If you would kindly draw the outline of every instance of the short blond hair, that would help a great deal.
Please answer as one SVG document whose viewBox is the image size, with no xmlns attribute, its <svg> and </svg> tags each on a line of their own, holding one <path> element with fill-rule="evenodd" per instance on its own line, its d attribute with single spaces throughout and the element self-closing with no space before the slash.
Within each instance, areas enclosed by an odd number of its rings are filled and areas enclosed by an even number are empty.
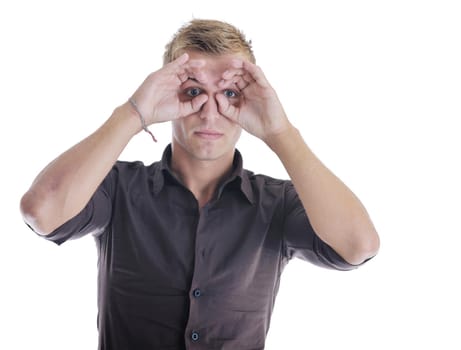
<svg viewBox="0 0 461 350">
<path fill-rule="evenodd" d="M 255 63 L 255 57 L 252 48 L 251 41 L 247 40 L 244 33 L 231 24 L 225 22 L 214 20 L 194 19 L 181 27 L 165 47 L 165 51 L 163 57 L 163 63 L 166 64 L 176 59 L 187 50 L 213 55 L 218 55 L 240 53 L 244 54 L 251 62 Z"/>
</svg>

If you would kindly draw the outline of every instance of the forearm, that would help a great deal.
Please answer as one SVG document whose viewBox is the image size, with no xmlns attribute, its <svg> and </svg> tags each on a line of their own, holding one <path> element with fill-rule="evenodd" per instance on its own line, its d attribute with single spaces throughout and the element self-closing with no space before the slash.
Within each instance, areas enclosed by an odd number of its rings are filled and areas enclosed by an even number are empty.
<svg viewBox="0 0 461 350">
<path fill-rule="evenodd" d="M 107 174 L 131 138 L 140 128 L 140 124 L 129 105 L 125 104 L 116 109 L 110 118 L 95 132 L 62 154 L 49 164 L 37 177 L 30 188 L 21 199 L 21 210 L 26 222 L 41 234 L 48 234 L 81 211 L 87 203 Z"/>
<path fill-rule="evenodd" d="M 331 246 L 347 261 L 352 264 L 358 264 L 376 254 L 379 244 L 379 239 L 372 223 L 365 209 L 357 197 L 326 167 L 320 161 L 308 147 L 297 130 L 292 126 L 285 131 L 271 138 L 267 143 L 272 150 L 276 153 L 284 165 L 292 181 L 314 229 L 321 239 Z"/>
</svg>

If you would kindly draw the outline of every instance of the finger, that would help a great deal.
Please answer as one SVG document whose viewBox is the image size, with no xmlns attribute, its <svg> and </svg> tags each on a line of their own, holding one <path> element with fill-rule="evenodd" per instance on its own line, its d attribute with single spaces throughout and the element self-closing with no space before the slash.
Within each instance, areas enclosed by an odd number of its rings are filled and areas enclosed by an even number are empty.
<svg viewBox="0 0 461 350">
<path fill-rule="evenodd" d="M 185 71 L 184 71 L 177 73 L 177 76 L 181 84 L 188 80 L 189 76 L 189 73 Z"/>
<path fill-rule="evenodd" d="M 222 89 L 227 88 L 233 85 L 237 86 L 238 90 L 242 90 L 248 86 L 251 81 L 255 82 L 254 81 L 251 77 L 247 76 L 234 75 L 228 79 L 221 79 L 218 83 L 218 87 Z"/>
<path fill-rule="evenodd" d="M 193 78 L 201 82 L 204 82 L 206 77 L 202 69 L 202 68 L 205 64 L 205 60 L 191 60 L 187 62 L 182 66 L 178 67 L 177 74 L 177 75 L 180 80 L 182 84 L 190 78 Z"/>
<path fill-rule="evenodd" d="M 240 90 L 247 85 L 249 85 L 244 81 L 243 81 L 241 77 L 235 76 L 228 80 L 221 79 L 218 83 L 218 87 L 221 89 L 234 88 L 235 86 Z"/>
<path fill-rule="evenodd" d="M 263 87 L 269 87 L 270 85 L 261 68 L 258 66 L 248 61 L 243 61 L 243 69 L 248 72 L 249 76 L 258 84 Z"/>
<path fill-rule="evenodd" d="M 205 64 L 205 60 L 201 59 L 191 59 L 187 64 L 188 67 L 191 68 L 200 68 L 204 66 Z"/>
<path fill-rule="evenodd" d="M 250 84 L 255 82 L 264 87 L 270 86 L 261 68 L 254 64 L 248 61 L 244 60 L 233 60 L 231 64 L 231 68 L 227 69 L 223 74 L 223 80 L 227 80 L 234 79 L 235 76 L 240 76 L 246 83 Z"/>
<path fill-rule="evenodd" d="M 188 61 L 189 60 L 189 56 L 186 52 L 174 60 L 165 65 L 163 69 L 167 72 L 171 73 L 172 74 L 176 74 L 176 75 L 181 82 L 185 81 L 186 78 L 187 80 L 187 74 L 185 69 L 185 65 Z"/>
<path fill-rule="evenodd" d="M 176 67 L 181 66 L 186 63 L 189 59 L 189 55 L 186 53 L 184 53 L 174 60 L 168 63 L 167 66 Z"/>
<path fill-rule="evenodd" d="M 221 114 L 225 117 L 231 120 L 231 121 L 238 122 L 238 110 L 235 106 L 230 103 L 229 102 L 229 101 L 225 96 L 221 94 L 217 94 L 215 98 L 218 103 L 218 109 Z"/>
<path fill-rule="evenodd" d="M 200 67 L 190 67 L 186 70 L 187 74 L 188 72 L 189 78 L 192 78 L 203 84 L 206 83 L 207 79 L 207 76 L 205 72 L 203 71 L 202 66 L 198 66 Z"/>
<path fill-rule="evenodd" d="M 198 69 L 204 66 L 205 62 L 204 60 L 194 59 L 189 59 L 189 54 L 185 53 L 180 56 L 174 60 L 165 65 L 164 69 L 176 75 L 181 82 L 185 82 L 191 74 L 196 73 Z"/>
<path fill-rule="evenodd" d="M 243 61 L 236 61 L 237 68 L 231 68 L 226 70 L 222 75 L 222 79 L 220 82 L 220 87 L 224 87 L 229 81 L 237 85 L 237 87 L 241 90 L 245 89 L 249 85 L 256 82 L 256 79 L 252 76 L 250 72 L 244 68 L 239 68 L 243 63 Z"/>
<path fill-rule="evenodd" d="M 188 70 L 178 74 L 178 80 L 179 78 L 181 84 L 185 83 L 187 80 L 192 79 L 197 81 L 200 83 L 205 84 L 207 80 L 206 75 L 206 74 L 200 71 L 192 71 Z"/>
<path fill-rule="evenodd" d="M 242 77 L 236 77 L 233 79 L 233 83 L 237 86 L 240 91 L 242 91 L 248 87 L 250 83 Z"/>
<path fill-rule="evenodd" d="M 226 80 L 232 79 L 235 75 L 241 76 L 247 73 L 246 72 L 244 69 L 238 68 L 230 68 L 223 72 L 222 77 L 225 81 Z"/>
<path fill-rule="evenodd" d="M 192 78 L 200 82 L 201 83 L 205 83 L 206 81 L 206 76 L 204 72 L 198 69 L 194 69 L 186 68 L 182 70 L 177 72 L 177 76 L 181 83 L 181 84 Z"/>
<path fill-rule="evenodd" d="M 185 117 L 196 112 L 200 110 L 200 109 L 203 105 L 208 100 L 208 96 L 204 94 L 202 94 L 198 96 L 189 101 L 182 103 L 181 102 L 180 108 L 179 117 Z"/>
<path fill-rule="evenodd" d="M 222 75 L 222 80 L 228 81 L 229 80 L 235 80 L 236 77 L 239 77 L 248 82 L 254 82 L 255 80 L 252 76 L 247 70 L 243 69 L 227 69 Z"/>
</svg>

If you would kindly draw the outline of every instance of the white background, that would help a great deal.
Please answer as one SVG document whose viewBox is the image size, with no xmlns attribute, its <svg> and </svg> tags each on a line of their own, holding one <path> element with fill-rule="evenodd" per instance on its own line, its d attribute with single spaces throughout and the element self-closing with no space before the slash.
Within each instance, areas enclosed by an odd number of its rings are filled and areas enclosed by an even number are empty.
<svg viewBox="0 0 461 350">
<path fill-rule="evenodd" d="M 3 1 L 0 6 L 0 75 L 2 228 L 0 236 L 0 349 L 95 349 L 97 341 L 96 320 L 96 248 L 91 236 L 59 247 L 36 236 L 25 226 L 19 213 L 19 200 L 37 174 L 50 160 L 97 128 L 136 89 L 148 73 L 159 68 L 164 46 L 178 27 L 194 17 L 226 20 L 242 29 L 253 42 L 257 60 L 278 93 L 292 122 L 299 128 L 310 147 L 364 202 L 382 238 L 381 254 L 357 271 L 343 273 L 320 269 L 300 261 L 291 262 L 284 273 L 267 341 L 267 349 L 461 349 L 460 224 L 460 129 L 457 121 L 461 116 L 461 14 L 456 1 L 393 0 L 383 1 L 162 1 L 31 1 Z M 252 136 L 244 135 L 239 144 L 247 169 L 277 177 L 287 177 L 282 166 L 268 148 Z M 168 123 L 151 127 L 160 142 L 155 145 L 147 134 L 137 134 L 121 157 L 126 160 L 157 161 L 171 136 Z"/>
</svg>

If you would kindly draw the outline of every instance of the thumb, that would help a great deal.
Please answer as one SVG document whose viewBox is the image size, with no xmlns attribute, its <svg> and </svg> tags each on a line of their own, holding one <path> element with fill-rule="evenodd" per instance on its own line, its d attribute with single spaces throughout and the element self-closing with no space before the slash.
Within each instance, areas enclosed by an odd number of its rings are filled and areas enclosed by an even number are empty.
<svg viewBox="0 0 461 350">
<path fill-rule="evenodd" d="M 219 112 L 224 116 L 227 118 L 231 119 L 232 121 L 237 122 L 238 120 L 238 109 L 230 103 L 228 99 L 223 95 L 219 94 L 215 96 L 218 103 Z"/>
<path fill-rule="evenodd" d="M 185 117 L 189 115 L 199 111 L 203 105 L 208 99 L 208 98 L 209 97 L 204 94 L 202 94 L 198 96 L 189 101 L 182 103 L 179 117 Z"/>
</svg>

